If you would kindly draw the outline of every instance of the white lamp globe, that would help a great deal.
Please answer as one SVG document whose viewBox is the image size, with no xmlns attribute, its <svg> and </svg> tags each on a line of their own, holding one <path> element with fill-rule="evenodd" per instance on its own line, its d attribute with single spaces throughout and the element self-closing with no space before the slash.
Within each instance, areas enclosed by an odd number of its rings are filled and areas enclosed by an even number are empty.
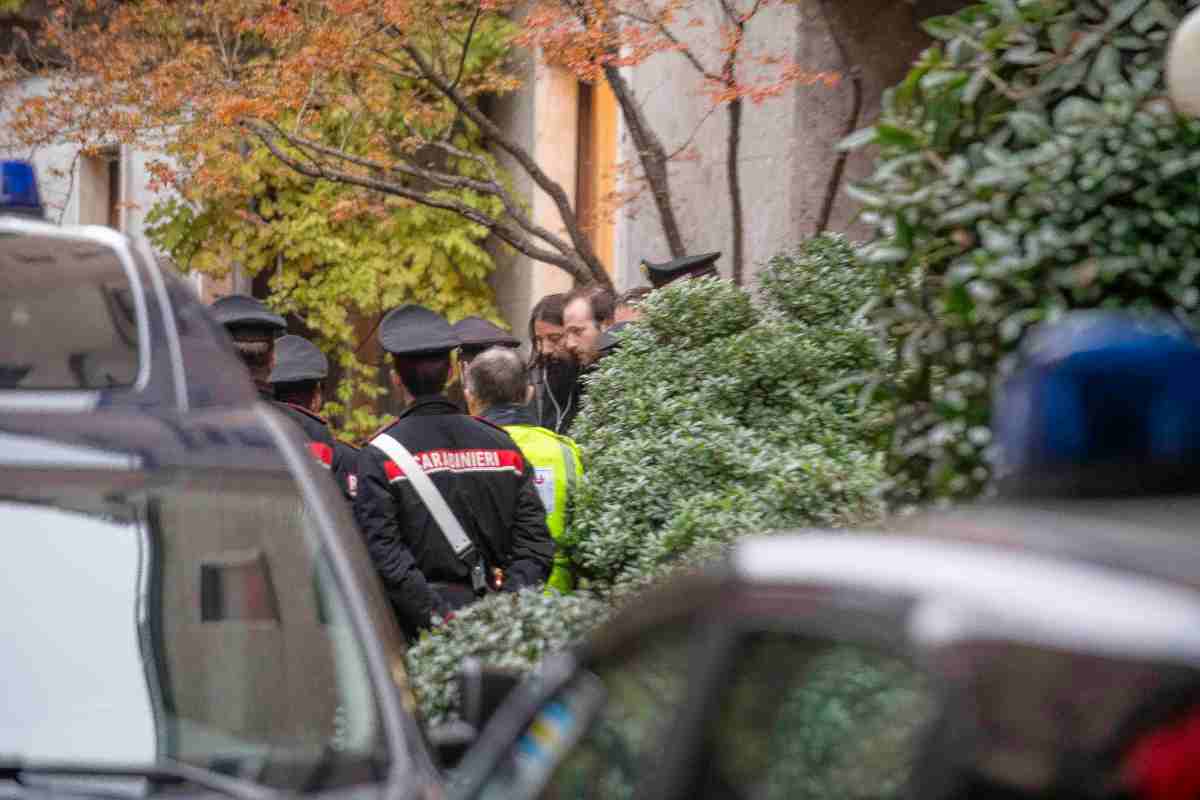
<svg viewBox="0 0 1200 800">
<path fill-rule="evenodd" d="M 1166 57 L 1166 77 L 1168 93 L 1177 111 L 1190 116 L 1200 116 L 1200 8 L 1189 13 L 1174 32 L 1168 46 Z"/>
</svg>

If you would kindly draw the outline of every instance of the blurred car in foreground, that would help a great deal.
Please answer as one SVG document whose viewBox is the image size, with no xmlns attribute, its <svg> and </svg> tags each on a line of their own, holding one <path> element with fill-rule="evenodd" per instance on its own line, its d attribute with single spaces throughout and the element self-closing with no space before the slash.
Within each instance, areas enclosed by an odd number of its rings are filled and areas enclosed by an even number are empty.
<svg viewBox="0 0 1200 800">
<path fill-rule="evenodd" d="M 989 502 L 895 521 L 889 533 L 812 533 L 739 541 L 727 564 L 642 597 L 586 643 L 561 656 L 498 703 L 504 676 L 468 672 L 463 679 L 467 729 L 483 730 L 459 769 L 459 798 L 934 798 L 1134 798 L 1180 800 L 1200 796 L 1200 553 L 1194 530 L 1200 507 L 1200 352 L 1194 331 L 1168 315 L 1096 310 L 1070 313 L 1027 332 L 993 403 L 995 497 Z"/>
<path fill-rule="evenodd" d="M 455 796 L 465 798 L 653 798 L 1159 797 L 1154 788 L 1200 777 L 1200 758 L 1171 766 L 1180 749 L 1200 757 L 1200 736 L 1163 746 L 1162 732 L 1200 710 L 1200 594 L 1174 576 L 1200 573 L 1199 549 L 1185 541 L 1163 541 L 1132 524 L 1088 547 L 1084 537 L 1068 558 L 1053 541 L 1041 548 L 1032 533 L 1018 544 L 910 534 L 810 534 L 761 538 L 740 543 L 726 566 L 681 580 L 642 599 L 584 644 L 547 662 L 542 672 L 513 691 L 493 713 L 485 707 L 468 721 L 484 726 L 481 738 L 459 766 Z M 1120 569 L 1122 547 L 1138 554 L 1135 569 Z"/>
<path fill-rule="evenodd" d="M 333 483 L 311 458 L 296 425 L 258 397 L 227 337 L 182 281 L 159 266 L 148 248 L 106 228 L 51 225 L 39 219 L 36 185 L 28 165 L 0 163 L 0 521 L 6 570 L 0 589 L 0 678 L 5 698 L 0 717 L 0 783 L 8 797 L 196 795 L 265 798 L 279 795 L 430 796 L 440 791 L 440 777 L 412 711 L 399 632 L 361 540 Z"/>
<path fill-rule="evenodd" d="M 297 432 L 279 413 L 262 405 L 170 418 L 118 410 L 88 415 L 30 411 L 0 414 L 0 518 L 6 575 L 0 586 L 0 675 L 6 701 L 0 716 L 0 782 L 8 796 L 140 796 L 165 792 L 243 797 L 350 792 L 358 796 L 421 797 L 436 791 L 440 781 L 414 717 L 403 666 L 403 644 L 364 549 L 331 482 L 308 455 Z"/>
</svg>

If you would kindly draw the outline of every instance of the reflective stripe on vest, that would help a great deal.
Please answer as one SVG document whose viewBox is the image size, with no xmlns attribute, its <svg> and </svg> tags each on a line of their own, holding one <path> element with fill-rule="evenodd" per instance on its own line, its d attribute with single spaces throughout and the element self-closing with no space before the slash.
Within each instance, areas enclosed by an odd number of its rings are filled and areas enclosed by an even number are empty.
<svg viewBox="0 0 1200 800">
<path fill-rule="evenodd" d="M 566 475 L 566 497 L 571 497 L 574 493 L 576 479 L 574 454 L 570 447 L 564 442 L 560 441 L 559 445 L 562 452 Z"/>
</svg>

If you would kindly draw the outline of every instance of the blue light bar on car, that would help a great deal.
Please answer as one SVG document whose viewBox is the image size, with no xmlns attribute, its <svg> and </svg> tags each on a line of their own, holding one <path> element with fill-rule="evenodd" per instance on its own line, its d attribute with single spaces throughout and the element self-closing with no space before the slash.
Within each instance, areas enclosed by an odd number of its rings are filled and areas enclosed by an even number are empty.
<svg viewBox="0 0 1200 800">
<path fill-rule="evenodd" d="M 999 389 L 993 420 L 999 450 L 998 477 L 1024 475 L 1041 484 L 1054 483 L 1058 493 L 1086 489 L 1086 493 L 1136 494 L 1173 484 L 1178 488 L 1200 488 L 1200 349 L 1189 330 L 1167 316 L 1111 311 L 1069 313 L 1065 319 L 1032 332 L 1022 348 L 1021 366 Z M 1189 486 L 1178 486 L 1181 475 Z M 1170 469 L 1171 476 L 1155 470 Z"/>
<path fill-rule="evenodd" d="M 21 160 L 0 161 L 0 214 L 18 214 L 27 216 L 44 217 L 44 210 L 41 204 L 36 175 L 32 165 Z"/>
</svg>

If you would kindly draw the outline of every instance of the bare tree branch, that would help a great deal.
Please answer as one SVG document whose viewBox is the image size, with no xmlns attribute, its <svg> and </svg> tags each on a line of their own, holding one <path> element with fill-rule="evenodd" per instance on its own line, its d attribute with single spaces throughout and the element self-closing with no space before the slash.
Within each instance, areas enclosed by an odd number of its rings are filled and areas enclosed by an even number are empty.
<svg viewBox="0 0 1200 800">
<path fill-rule="evenodd" d="M 268 125 L 275 134 L 304 153 L 312 160 L 311 154 L 316 153 L 378 172 L 393 172 L 425 180 L 447 189 L 467 189 L 486 194 L 497 194 L 503 191 L 503 187 L 493 182 L 483 182 L 464 176 L 450 174 L 418 167 L 408 163 L 385 164 L 348 153 L 311 140 L 288 133 L 271 121 Z M 257 133 L 261 133 L 256 123 L 246 122 L 245 124 Z"/>
<path fill-rule="evenodd" d="M 450 85 L 452 89 L 457 89 L 464 72 L 470 45 L 472 41 L 475 29 L 482 11 L 482 2 L 477 2 L 473 16 L 461 48 L 461 56 L 456 76 Z"/>
<path fill-rule="evenodd" d="M 687 149 L 698 134 L 699 131 L 717 109 L 717 105 L 713 104 L 705 113 L 684 142 L 667 156 L 667 160 L 673 160 Z"/>
<path fill-rule="evenodd" d="M 410 44 L 402 44 L 403 49 L 422 73 L 424 78 L 448 99 L 491 140 L 512 156 L 538 187 L 548 195 L 554 203 L 570 238 L 574 250 L 590 273 L 588 283 L 594 282 L 609 286 L 611 281 L 603 265 L 599 260 L 588 238 L 581 227 L 563 187 L 546 174 L 525 148 L 515 142 L 455 88 L 451 87 L 444 77 L 436 72 L 420 51 Z"/>
<path fill-rule="evenodd" d="M 377 172 L 396 173 L 423 180 L 446 189 L 466 189 L 496 197 L 503 203 L 506 212 L 520 229 L 565 255 L 571 253 L 571 245 L 548 229 L 535 223 L 523 210 L 513 196 L 499 181 L 494 170 L 486 160 L 448 144 L 434 141 L 429 144 L 455 156 L 469 158 L 486 167 L 492 180 L 482 181 L 464 176 L 416 166 L 402 161 L 396 164 L 387 165 L 348 153 L 289 133 L 273 123 L 266 123 L 274 135 L 285 140 L 313 162 L 316 169 L 320 170 L 324 166 L 311 157 L 313 152 Z M 262 138 L 264 126 L 247 120 L 244 124 Z"/>
<path fill-rule="evenodd" d="M 448 197 L 439 197 L 395 183 L 332 169 L 324 165 L 310 165 L 287 154 L 269 134 L 255 126 L 247 125 L 277 159 L 295 171 L 310 178 L 330 180 L 408 199 L 419 204 L 453 212 L 486 228 L 515 249 L 533 259 L 559 267 L 581 282 L 588 283 L 592 282 L 587 265 L 560 254 L 536 246 L 518 229 L 462 202 Z"/>
<path fill-rule="evenodd" d="M 826 21 L 831 37 L 844 68 L 850 78 L 852 90 L 852 100 L 851 111 L 847 119 L 842 138 L 848 136 L 857 129 L 863 105 L 864 91 L 861 70 L 852 61 L 847 48 L 837 28 L 837 22 L 830 8 L 829 0 L 818 0 L 822 15 Z M 839 192 L 849 154 L 847 150 L 842 150 L 836 156 L 824 194 L 814 234 L 818 235 L 826 231 L 830 223 L 835 202 Z"/>
<path fill-rule="evenodd" d="M 63 224 L 66 210 L 70 203 L 74 190 L 77 169 L 82 152 L 77 150 L 73 157 L 68 171 L 67 192 L 60 209 L 57 221 L 59 225 Z M 32 152 L 29 159 L 32 160 Z"/>
<path fill-rule="evenodd" d="M 618 103 L 641 162 L 644 176 L 648 183 L 659 215 L 661 225 L 672 257 L 677 258 L 687 254 L 675 214 L 670 186 L 666 155 L 661 142 L 650 126 L 619 69 L 610 65 L 604 65 L 605 77 Z"/>
<path fill-rule="evenodd" d="M 626 17 L 643 24 L 655 27 L 661 34 L 677 47 L 677 52 L 684 56 L 695 70 L 706 79 L 719 82 L 720 77 L 707 70 L 699 60 L 690 47 L 685 44 L 664 24 L 658 21 L 647 18 L 628 11 L 619 11 L 617 15 Z"/>
</svg>

